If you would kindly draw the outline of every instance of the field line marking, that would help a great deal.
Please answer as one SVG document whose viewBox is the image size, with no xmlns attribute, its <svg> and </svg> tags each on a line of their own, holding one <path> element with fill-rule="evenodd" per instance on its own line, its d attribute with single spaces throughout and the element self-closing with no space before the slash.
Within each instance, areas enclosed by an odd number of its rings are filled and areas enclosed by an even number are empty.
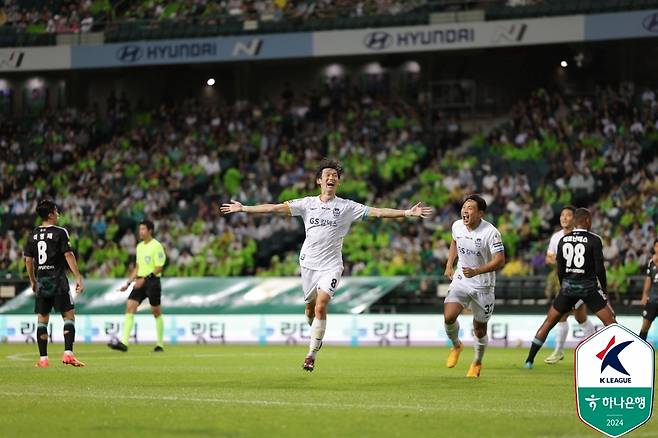
<svg viewBox="0 0 658 438">
<path fill-rule="evenodd" d="M 344 409 L 379 410 L 408 410 L 421 412 L 425 411 L 434 412 L 446 412 L 446 407 L 418 405 L 390 404 L 371 404 L 307 402 L 272 400 L 236 399 L 217 398 L 211 397 L 161 396 L 137 395 L 112 395 L 108 394 L 102 395 L 94 394 L 72 393 L 68 392 L 67 398 L 75 397 L 102 400 L 120 400 L 185 402 L 219 404 L 233 404 L 263 406 L 302 407 Z M 457 407 L 452 405 L 449 410 L 454 411 L 485 413 L 507 413 L 512 414 L 527 413 L 550 416 L 558 414 L 565 415 L 572 414 L 572 411 L 554 411 L 547 412 L 541 409 L 496 408 L 477 406 L 469 406 Z M 37 395 L 43 399 L 44 393 L 34 394 L 23 392 L 0 391 L 0 395 L 12 397 L 16 396 Z"/>
</svg>

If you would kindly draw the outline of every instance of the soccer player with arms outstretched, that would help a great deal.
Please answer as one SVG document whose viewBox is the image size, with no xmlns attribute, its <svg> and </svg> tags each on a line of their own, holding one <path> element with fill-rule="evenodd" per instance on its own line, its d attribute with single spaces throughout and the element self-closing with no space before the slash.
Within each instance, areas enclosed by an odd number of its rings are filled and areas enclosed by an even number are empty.
<svg viewBox="0 0 658 438">
<path fill-rule="evenodd" d="M 639 335 L 642 339 L 646 340 L 650 328 L 658 313 L 658 240 L 655 240 L 652 249 L 652 256 L 648 264 L 641 302 L 644 307 L 642 315 L 642 326 Z"/>
<path fill-rule="evenodd" d="M 320 187 L 321 192 L 319 196 L 312 196 L 277 204 L 267 204 L 247 206 L 235 201 L 221 206 L 221 212 L 225 214 L 241 212 L 250 213 L 277 213 L 302 217 L 307 234 L 299 256 L 304 297 L 306 304 L 305 312 L 308 322 L 311 326 L 311 336 L 308 355 L 304 359 L 303 370 L 313 371 L 317 352 L 321 347 L 327 323 L 327 307 L 338 287 L 343 272 L 342 249 L 343 240 L 353 222 L 371 217 L 398 218 L 411 216 L 423 218 L 431 214 L 431 208 L 423 206 L 419 203 L 407 210 L 369 207 L 359 203 L 336 196 L 342 174 L 342 167 L 337 161 L 325 159 L 321 162 L 316 174 L 316 182 Z"/>
<path fill-rule="evenodd" d="M 575 208 L 570 206 L 566 206 L 561 210 L 560 217 L 560 223 L 561 229 L 552 235 L 550 240 L 545 259 L 547 264 L 552 265 L 556 264 L 557 251 L 558 243 L 565 234 L 569 234 L 573 229 L 574 225 L 573 221 Z M 547 364 L 556 364 L 564 358 L 564 347 L 569 331 L 569 325 L 567 321 L 569 313 L 565 313 L 558 323 L 556 329 L 556 344 L 554 352 L 543 361 Z M 595 327 L 588 318 L 587 313 L 587 307 L 581 299 L 575 305 L 573 311 L 574 316 L 584 333 L 587 338 L 595 332 Z"/>
<path fill-rule="evenodd" d="M 473 314 L 473 326 L 476 339 L 474 345 L 475 355 L 467 373 L 467 377 L 479 377 L 482 365 L 482 359 L 488 342 L 487 325 L 493 311 L 495 300 L 494 294 L 496 270 L 502 269 L 505 264 L 504 248 L 499 231 L 490 223 L 483 219 L 487 208 L 486 201 L 478 195 L 470 195 L 464 199 L 461 210 L 461 219 L 452 224 L 452 237 L 445 274 L 451 281 L 448 294 L 444 302 L 444 318 L 446 334 L 453 344 L 446 363 L 448 369 L 456 366 L 460 354 L 464 347 L 459 337 L 459 323 L 457 319 L 464 309 L 471 307 Z M 454 269 L 455 260 L 458 260 L 456 269 Z"/>
<path fill-rule="evenodd" d="M 71 297 L 66 271 L 67 265 L 76 278 L 76 293 L 82 293 L 84 289 L 82 277 L 78 269 L 76 259 L 70 244 L 68 231 L 64 228 L 57 226 L 59 215 L 57 207 L 52 201 L 44 200 L 37 205 L 37 213 L 43 222 L 40 226 L 34 229 L 28 238 L 24 250 L 25 263 L 31 287 L 36 296 L 35 303 L 35 312 L 37 316 L 37 341 L 40 357 L 35 366 L 39 368 L 45 368 L 49 366 L 47 348 L 49 339 L 47 330 L 50 312 L 52 308 L 61 313 L 64 323 L 63 329 L 65 348 L 62 363 L 76 367 L 86 366 L 73 355 L 73 346 L 75 339 L 75 315 L 74 304 Z"/>
<path fill-rule="evenodd" d="M 607 296 L 607 281 L 602 249 L 602 243 L 599 236 L 591 232 L 592 217 L 590 211 L 584 208 L 578 208 L 574 214 L 574 228 L 572 232 L 562 237 L 557 247 L 557 265 L 560 290 L 553 303 L 544 322 L 537 332 L 532 342 L 528 356 L 525 363 L 525 368 L 533 369 L 534 360 L 550 331 L 564 315 L 569 313 L 576 303 L 581 300 L 593 311 L 605 326 L 615 323 L 615 315 L 608 303 Z"/>
</svg>

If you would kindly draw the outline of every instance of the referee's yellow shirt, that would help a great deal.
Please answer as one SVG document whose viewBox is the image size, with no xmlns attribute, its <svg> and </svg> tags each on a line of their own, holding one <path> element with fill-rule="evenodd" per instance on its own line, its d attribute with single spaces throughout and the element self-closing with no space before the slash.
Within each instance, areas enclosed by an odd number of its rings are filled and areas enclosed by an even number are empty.
<svg viewBox="0 0 658 438">
<path fill-rule="evenodd" d="M 165 252 L 162 245 L 156 239 L 152 239 L 149 243 L 140 242 L 137 246 L 136 251 L 136 259 L 138 266 L 137 277 L 145 277 L 153 273 L 156 267 L 160 267 L 164 266 L 166 259 Z M 161 273 L 156 276 L 161 276 Z"/>
</svg>

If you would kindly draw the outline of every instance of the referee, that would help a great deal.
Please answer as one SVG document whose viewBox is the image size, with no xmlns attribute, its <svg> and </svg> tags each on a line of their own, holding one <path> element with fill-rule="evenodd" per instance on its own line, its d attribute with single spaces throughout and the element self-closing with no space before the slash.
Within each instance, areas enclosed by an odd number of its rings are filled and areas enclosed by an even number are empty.
<svg viewBox="0 0 658 438">
<path fill-rule="evenodd" d="M 141 240 L 136 249 L 136 265 L 126 284 L 119 289 L 123 292 L 127 290 L 130 285 L 134 280 L 134 287 L 127 300 L 122 340 L 107 344 L 110 348 L 124 352 L 128 350 L 129 337 L 134 325 L 134 315 L 138 307 L 144 299 L 148 298 L 155 321 L 157 340 L 154 352 L 163 352 L 164 323 L 161 308 L 161 284 L 160 279 L 166 259 L 164 249 L 160 242 L 153 238 L 154 224 L 149 220 L 144 220 L 139 223 L 139 236 Z"/>
</svg>

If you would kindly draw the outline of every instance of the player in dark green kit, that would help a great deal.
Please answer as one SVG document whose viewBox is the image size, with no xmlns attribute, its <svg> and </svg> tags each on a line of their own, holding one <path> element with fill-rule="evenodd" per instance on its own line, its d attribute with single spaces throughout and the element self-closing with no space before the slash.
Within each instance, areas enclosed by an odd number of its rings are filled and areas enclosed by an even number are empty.
<svg viewBox="0 0 658 438">
<path fill-rule="evenodd" d="M 652 256 L 648 264 L 641 302 L 644 307 L 642 315 L 643 317 L 642 326 L 639 335 L 642 339 L 646 340 L 650 328 L 658 313 L 658 240 L 655 240 L 653 245 Z"/>
<path fill-rule="evenodd" d="M 569 312 L 580 299 L 593 311 L 605 326 L 616 322 L 614 313 L 608 303 L 607 296 L 607 282 L 602 249 L 602 242 L 599 236 L 589 231 L 592 223 L 591 213 L 586 208 L 578 208 L 574 214 L 574 230 L 560 239 L 557 251 L 557 267 L 561 288 L 552 305 L 544 322 L 537 332 L 533 341 L 524 368 L 532 369 L 536 355 L 546 339 L 550 331 L 557 323 L 563 315 Z"/>
<path fill-rule="evenodd" d="M 26 267 L 32 289 L 35 293 L 35 312 L 38 316 L 37 341 L 41 359 L 35 365 L 39 368 L 45 368 L 49 366 L 47 351 L 48 341 L 47 329 L 50 312 L 54 306 L 56 311 L 60 312 L 64 321 L 64 332 L 65 350 L 62 362 L 67 365 L 71 365 L 82 368 L 85 364 L 76 359 L 73 353 L 73 345 L 75 338 L 75 313 L 74 306 L 70 293 L 68 280 L 66 274 L 67 265 L 76 278 L 76 293 L 82 293 L 84 289 L 82 277 L 78 269 L 74 253 L 71 247 L 67 230 L 57 225 L 59 214 L 57 207 L 52 201 L 40 201 L 37 207 L 37 212 L 43 221 L 41 225 L 33 230 L 27 240 L 24 250 Z"/>
</svg>

